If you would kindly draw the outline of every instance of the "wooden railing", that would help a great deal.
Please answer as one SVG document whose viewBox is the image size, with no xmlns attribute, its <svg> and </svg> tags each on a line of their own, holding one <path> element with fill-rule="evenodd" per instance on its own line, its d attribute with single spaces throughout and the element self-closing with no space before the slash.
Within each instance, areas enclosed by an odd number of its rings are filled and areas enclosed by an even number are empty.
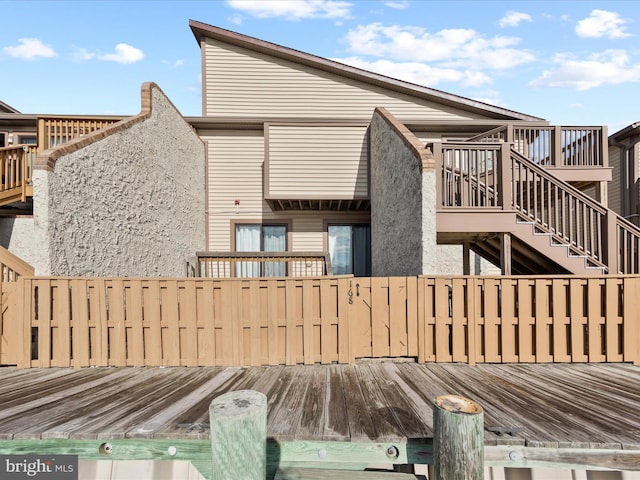
<svg viewBox="0 0 640 480">
<path fill-rule="evenodd" d="M 559 277 L 402 277 L 380 278 L 326 277 L 298 279 L 195 279 L 19 278 L 14 291 L 12 318 L 4 318 L 3 340 L 14 347 L 11 360 L 21 367 L 256 365 L 350 363 L 361 357 L 410 357 L 422 362 L 632 362 L 640 365 L 640 316 L 640 276 Z"/>
<path fill-rule="evenodd" d="M 43 116 L 38 118 L 37 133 L 38 151 L 43 151 L 68 142 L 73 139 L 85 136 L 95 131 L 111 125 L 121 120 L 121 118 L 109 117 L 65 117 Z"/>
<path fill-rule="evenodd" d="M 298 277 L 328 275 L 332 275 L 332 271 L 329 252 L 197 252 L 197 264 L 195 276 L 209 278 L 239 278 L 262 277 L 282 277 L 287 276 Z"/>
<path fill-rule="evenodd" d="M 523 156 L 507 142 L 490 142 L 433 143 L 432 148 L 439 166 L 438 195 L 437 205 L 439 209 L 489 209 L 514 211 L 523 219 L 535 223 L 537 229 L 551 234 L 557 241 L 570 247 L 576 254 L 585 256 L 592 266 L 607 267 L 609 273 L 640 273 L 640 229 L 572 186 L 556 178 L 553 174 Z"/>
<path fill-rule="evenodd" d="M 615 230 L 609 231 L 606 217 L 616 215 L 588 196 L 566 183 L 560 181 L 548 171 L 533 163 L 514 151 L 511 155 L 511 205 L 524 219 L 534 222 L 539 229 L 552 234 L 557 241 L 567 244 L 578 254 L 587 256 L 592 264 L 599 266 L 607 266 L 609 262 L 616 263 L 615 259 L 608 259 L 603 249 L 609 244 L 609 240 L 615 241 Z"/>
<path fill-rule="evenodd" d="M 20 276 L 33 276 L 35 271 L 33 267 L 29 264 L 3 247 L 0 247 L 0 283 L 5 282 L 15 282 Z"/>
<path fill-rule="evenodd" d="M 19 200 L 23 202 L 26 201 L 27 196 L 32 196 L 32 175 L 36 152 L 36 147 L 32 145 L 17 145 L 13 146 L 0 148 L 0 201 L 8 199 L 14 201 Z"/>
<path fill-rule="evenodd" d="M 471 138 L 466 141 L 493 142 L 503 141 L 512 143 L 515 150 L 531 161 L 539 165 L 556 167 L 567 166 L 583 167 L 588 166 L 605 166 L 607 161 L 607 131 L 605 127 L 529 126 L 525 127 L 510 125 L 496 128 Z"/>
</svg>

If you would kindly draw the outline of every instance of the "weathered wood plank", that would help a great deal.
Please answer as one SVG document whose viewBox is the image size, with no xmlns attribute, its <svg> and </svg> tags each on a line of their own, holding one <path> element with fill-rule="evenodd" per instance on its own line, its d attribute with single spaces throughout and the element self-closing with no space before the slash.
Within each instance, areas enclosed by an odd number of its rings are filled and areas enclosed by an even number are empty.
<svg viewBox="0 0 640 480">
<path fill-rule="evenodd" d="M 342 377 L 344 388 L 350 437 L 351 441 L 361 442 L 374 440 L 377 438 L 377 434 L 373 419 L 368 407 L 369 404 L 361 388 L 360 382 L 357 375 L 357 367 L 354 365 L 347 365 L 342 368 Z"/>
<path fill-rule="evenodd" d="M 625 364 L 532 364 L 504 365 L 484 364 L 473 367 L 463 364 L 362 363 L 355 365 L 327 365 L 235 368 L 96 368 L 75 370 L 65 369 L 0 369 L 0 438 L 11 439 L 61 438 L 65 439 L 160 438 L 205 438 L 208 433 L 207 404 L 215 396 L 234 389 L 253 389 L 266 394 L 269 401 L 268 436 L 280 441 L 311 440 L 333 440 L 361 442 L 425 442 L 431 438 L 431 419 L 425 408 L 435 396 L 452 393 L 473 399 L 485 409 L 485 424 L 494 431 L 485 433 L 485 445 L 518 444 L 541 448 L 575 448 L 640 449 L 640 368 Z M 511 434 L 503 432 L 512 427 L 522 428 Z"/>
</svg>

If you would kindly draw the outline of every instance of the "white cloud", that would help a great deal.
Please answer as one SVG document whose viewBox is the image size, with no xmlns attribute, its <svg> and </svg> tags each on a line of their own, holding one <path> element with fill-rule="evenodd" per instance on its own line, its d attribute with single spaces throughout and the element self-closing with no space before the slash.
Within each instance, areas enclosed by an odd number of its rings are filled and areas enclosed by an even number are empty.
<svg viewBox="0 0 640 480">
<path fill-rule="evenodd" d="M 358 55 L 365 55 L 377 57 L 393 58 L 399 61 L 428 62 L 441 62 L 441 67 L 452 68 L 469 68 L 481 70 L 499 70 L 512 68 L 534 61 L 535 57 L 531 52 L 514 48 L 521 40 L 515 37 L 498 36 L 487 38 L 472 29 L 448 29 L 432 34 L 420 27 L 403 26 L 384 26 L 378 22 L 367 25 L 360 25 L 347 33 L 346 40 L 349 45 L 348 49 Z"/>
<path fill-rule="evenodd" d="M 559 66 L 555 69 L 545 71 L 540 77 L 530 82 L 529 86 L 533 87 L 570 88 L 581 91 L 607 85 L 617 85 L 625 83 L 640 82 L 640 64 L 632 64 L 627 53 L 622 50 L 608 50 L 601 53 L 592 54 L 588 59 L 580 60 L 566 54 L 557 54 L 553 61 Z"/>
<path fill-rule="evenodd" d="M 130 45 L 123 43 L 118 43 L 115 48 L 115 53 L 110 54 L 106 54 L 99 57 L 101 60 L 110 61 L 116 62 L 122 64 L 131 64 L 139 61 L 143 59 L 144 55 L 143 51 Z"/>
<path fill-rule="evenodd" d="M 349 18 L 351 3 L 337 0 L 227 0 L 227 4 L 231 7 L 242 11 L 259 18 L 284 17 L 290 20 L 299 20 L 309 18 Z"/>
<path fill-rule="evenodd" d="M 506 15 L 499 20 L 499 26 L 502 28 L 511 27 L 515 27 L 524 21 L 532 22 L 532 17 L 528 14 L 524 13 L 515 11 L 508 11 Z"/>
<path fill-rule="evenodd" d="M 8 46 L 3 48 L 3 52 L 12 57 L 24 59 L 33 59 L 39 57 L 49 58 L 58 56 L 51 46 L 46 45 L 40 40 L 36 38 L 19 38 L 19 45 L 15 46 Z"/>
<path fill-rule="evenodd" d="M 242 15 L 238 14 L 235 14 L 228 17 L 227 20 L 235 25 L 241 25 L 243 21 L 243 19 Z"/>
<path fill-rule="evenodd" d="M 388 7 L 396 9 L 401 10 L 405 9 L 409 7 L 409 1 L 407 0 L 387 0 L 389 1 L 385 1 L 385 5 Z"/>
<path fill-rule="evenodd" d="M 179 59 L 175 61 L 172 66 L 175 68 L 179 67 L 184 65 L 184 61 L 183 59 Z"/>
<path fill-rule="evenodd" d="M 81 62 L 90 60 L 95 57 L 95 53 L 89 52 L 87 49 L 79 47 L 74 47 L 71 55 L 74 61 Z"/>
<path fill-rule="evenodd" d="M 630 34 L 626 32 L 626 20 L 620 17 L 618 13 L 594 9 L 588 18 L 578 21 L 574 30 L 578 36 L 584 38 L 595 38 L 606 37 L 612 39 L 628 37 Z"/>
<path fill-rule="evenodd" d="M 399 79 L 420 85 L 433 87 L 444 82 L 455 82 L 460 83 L 466 86 L 480 86 L 491 82 L 491 78 L 480 72 L 462 71 L 451 68 L 443 68 L 433 67 L 423 63 L 415 62 L 395 62 L 384 60 L 368 61 L 360 57 L 347 57 L 349 58 L 334 59 L 339 62 L 394 78 Z"/>
</svg>

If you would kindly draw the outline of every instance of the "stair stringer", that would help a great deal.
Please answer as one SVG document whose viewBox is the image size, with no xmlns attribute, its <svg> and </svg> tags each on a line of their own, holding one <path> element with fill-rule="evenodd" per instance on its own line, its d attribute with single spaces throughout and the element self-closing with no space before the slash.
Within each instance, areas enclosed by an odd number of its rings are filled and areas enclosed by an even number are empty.
<svg viewBox="0 0 640 480">
<path fill-rule="evenodd" d="M 551 233 L 538 231 L 534 222 L 527 222 L 518 220 L 517 216 L 511 234 L 515 236 L 528 245 L 573 274 L 580 275 L 601 275 L 606 274 L 606 268 L 589 264 L 587 256 L 579 255 L 574 254 L 568 243 L 560 243 L 555 239 Z"/>
</svg>

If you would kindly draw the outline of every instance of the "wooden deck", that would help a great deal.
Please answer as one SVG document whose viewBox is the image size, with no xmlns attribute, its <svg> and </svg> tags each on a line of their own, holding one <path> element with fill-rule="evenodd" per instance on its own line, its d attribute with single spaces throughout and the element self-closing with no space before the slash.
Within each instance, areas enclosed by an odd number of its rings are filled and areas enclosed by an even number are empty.
<svg viewBox="0 0 640 480">
<path fill-rule="evenodd" d="M 33 451 L 76 453 L 82 458 L 99 458 L 97 445 L 113 444 L 112 459 L 188 459 L 204 470 L 210 458 L 208 408 L 211 399 L 229 390 L 252 389 L 265 393 L 269 401 L 268 428 L 270 455 L 281 461 L 306 455 L 294 450 L 305 444 L 318 464 L 323 457 L 318 451 L 329 446 L 366 449 L 374 445 L 397 445 L 401 454 L 390 463 L 430 463 L 432 427 L 431 399 L 450 392 L 474 399 L 485 409 L 485 462 L 499 464 L 510 453 L 541 459 L 555 451 L 555 460 L 544 461 L 580 465 L 580 450 L 590 458 L 591 465 L 622 470 L 640 470 L 640 368 L 626 364 L 487 364 L 483 365 L 365 362 L 352 365 L 325 365 L 262 367 L 211 367 L 44 369 L 0 368 L 0 454 Z M 178 455 L 167 456 L 166 449 L 177 445 Z M 372 450 L 370 464 L 380 460 L 380 455 Z M 147 442 L 150 446 L 144 454 L 135 451 Z M 571 452 L 570 458 L 559 459 L 558 452 Z M 612 453 L 608 459 L 601 456 L 606 449 Z"/>
</svg>

